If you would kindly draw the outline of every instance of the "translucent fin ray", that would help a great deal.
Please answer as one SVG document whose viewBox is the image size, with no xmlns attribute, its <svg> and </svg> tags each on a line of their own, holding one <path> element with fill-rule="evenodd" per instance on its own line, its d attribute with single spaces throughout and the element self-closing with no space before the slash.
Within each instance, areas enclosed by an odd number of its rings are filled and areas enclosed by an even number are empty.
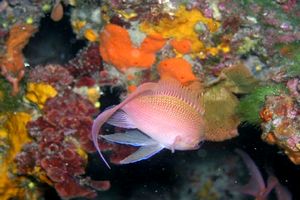
<svg viewBox="0 0 300 200">
<path fill-rule="evenodd" d="M 164 147 L 159 144 L 156 145 L 148 146 L 146 146 L 140 147 L 137 151 L 132 154 L 121 161 L 120 160 L 120 164 L 127 164 L 136 162 L 147 159 L 151 157 L 162 150 Z"/>
<path fill-rule="evenodd" d="M 117 143 L 122 144 L 130 145 L 135 146 L 147 146 L 156 145 L 157 143 L 157 142 L 144 134 L 137 130 L 131 130 L 133 131 L 128 131 L 124 133 L 118 133 L 107 135 L 102 135 L 99 137 L 103 138 L 108 141 Z"/>
<path fill-rule="evenodd" d="M 128 116 L 124 111 L 120 110 L 117 111 L 110 117 L 106 123 L 110 124 L 111 125 L 123 128 L 132 129 L 136 128 L 132 121 L 128 118 Z"/>
</svg>

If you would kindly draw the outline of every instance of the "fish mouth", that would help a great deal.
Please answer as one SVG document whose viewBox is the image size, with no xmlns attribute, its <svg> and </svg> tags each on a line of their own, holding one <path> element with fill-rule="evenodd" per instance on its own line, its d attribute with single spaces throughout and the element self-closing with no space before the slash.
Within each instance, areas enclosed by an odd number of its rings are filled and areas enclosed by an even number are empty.
<svg viewBox="0 0 300 200">
<path fill-rule="evenodd" d="M 187 142 L 181 141 L 183 142 L 180 142 L 175 145 L 175 149 L 178 150 L 195 150 L 199 149 L 202 143 L 200 142 L 194 142 L 196 141 L 191 142 Z M 170 148 L 169 148 L 169 149 L 173 150 Z M 174 150 L 174 147 L 173 148 Z"/>
</svg>

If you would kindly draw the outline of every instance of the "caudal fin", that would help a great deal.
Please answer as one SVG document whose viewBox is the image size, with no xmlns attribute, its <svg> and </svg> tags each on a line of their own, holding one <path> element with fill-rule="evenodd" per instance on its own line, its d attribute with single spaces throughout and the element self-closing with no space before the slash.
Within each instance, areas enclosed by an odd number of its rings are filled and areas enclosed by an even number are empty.
<svg viewBox="0 0 300 200">
<path fill-rule="evenodd" d="M 98 142 L 98 138 L 97 137 L 100 130 L 102 126 L 111 116 L 115 111 L 115 109 L 113 108 L 108 110 L 107 110 L 102 113 L 94 120 L 92 128 L 92 139 L 95 147 L 99 154 L 101 158 L 109 169 L 111 169 L 110 165 L 108 163 L 101 152 Z"/>
</svg>

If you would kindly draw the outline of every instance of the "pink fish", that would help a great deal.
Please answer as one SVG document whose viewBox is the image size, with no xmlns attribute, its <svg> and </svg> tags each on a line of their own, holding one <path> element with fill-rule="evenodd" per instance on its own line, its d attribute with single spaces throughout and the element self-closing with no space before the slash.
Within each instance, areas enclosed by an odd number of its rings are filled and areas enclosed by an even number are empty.
<svg viewBox="0 0 300 200">
<path fill-rule="evenodd" d="M 239 191 L 245 194 L 251 195 L 251 196 L 255 197 L 255 200 L 267 200 L 267 198 L 270 192 L 275 188 L 276 193 L 277 197 L 278 200 L 292 200 L 292 197 L 289 191 L 283 186 L 279 183 L 278 179 L 274 176 L 270 176 L 267 181 L 266 185 L 259 170 L 251 158 L 243 151 L 238 149 L 234 150 L 239 154 L 245 163 L 248 169 L 251 176 L 250 181 L 246 185 L 239 188 Z"/>
<path fill-rule="evenodd" d="M 103 124 L 106 123 L 119 127 L 129 129 L 124 133 L 118 133 L 107 135 L 100 135 L 100 137 L 111 142 L 141 147 L 138 150 L 120 162 L 122 164 L 133 163 L 148 158 L 162 150 L 164 148 L 172 150 L 189 150 L 198 149 L 200 141 L 204 140 L 204 125 L 203 116 L 204 112 L 202 107 L 200 98 L 202 94 L 200 89 L 196 90 L 189 87 L 185 87 L 175 80 L 162 80 L 157 83 L 145 83 L 139 86 L 136 91 L 131 94 L 120 104 L 101 113 L 94 121 L 92 129 L 92 136 L 94 144 L 98 152 L 105 163 L 109 167 L 101 152 L 98 142 L 98 134 Z"/>
</svg>

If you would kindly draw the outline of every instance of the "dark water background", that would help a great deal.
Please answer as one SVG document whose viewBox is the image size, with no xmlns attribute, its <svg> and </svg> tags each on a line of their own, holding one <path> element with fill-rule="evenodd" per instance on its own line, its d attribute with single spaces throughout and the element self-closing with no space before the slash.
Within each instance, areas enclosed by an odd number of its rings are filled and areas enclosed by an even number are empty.
<svg viewBox="0 0 300 200">
<path fill-rule="evenodd" d="M 107 179 L 111 181 L 112 188 L 107 192 L 99 192 L 99 199 L 109 199 L 110 195 L 117 194 L 125 199 L 131 198 L 136 189 L 141 186 L 146 187 L 149 193 L 155 193 L 162 194 L 171 190 L 176 184 L 180 184 L 181 180 L 177 176 L 178 172 L 174 169 L 179 160 L 187 160 L 187 166 L 189 159 L 193 159 L 193 155 L 197 154 L 197 151 L 179 152 L 171 153 L 166 150 L 147 160 L 130 165 L 118 166 L 113 166 L 112 170 L 108 170 L 96 154 L 89 157 L 89 165 L 86 172 L 94 179 Z M 260 139 L 260 132 L 259 128 L 244 125 L 239 128 L 240 137 L 221 143 L 204 143 L 201 148 L 205 150 L 215 149 L 222 155 L 224 151 L 232 151 L 236 148 L 242 149 L 248 153 L 260 169 L 266 181 L 267 176 L 266 169 L 272 170 L 279 180 L 292 192 L 294 199 L 300 199 L 299 185 L 300 177 L 300 167 L 291 163 L 287 157 L 281 153 L 277 147 L 268 145 Z M 75 56 L 76 52 L 84 46 L 86 42 L 77 40 L 72 32 L 68 14 L 59 22 L 52 22 L 48 16 L 41 21 L 40 29 L 30 41 L 24 50 L 24 53 L 28 63 L 33 67 L 38 64 L 56 63 L 63 64 Z M 118 104 L 119 90 L 117 88 L 111 92 L 109 88 L 105 88 L 106 93 L 101 98 L 102 109 L 110 105 Z M 49 200 L 59 199 L 54 189 L 48 188 L 46 192 L 45 198 Z M 204 163 L 198 163 L 203 165 Z"/>
</svg>

